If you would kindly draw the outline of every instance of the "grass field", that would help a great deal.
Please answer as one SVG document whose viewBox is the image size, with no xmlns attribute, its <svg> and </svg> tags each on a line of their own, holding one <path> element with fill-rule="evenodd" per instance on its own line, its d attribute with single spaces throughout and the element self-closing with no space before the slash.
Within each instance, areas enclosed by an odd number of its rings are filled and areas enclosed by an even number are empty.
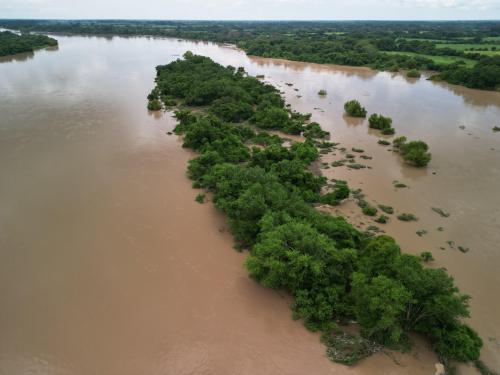
<svg viewBox="0 0 500 375">
<path fill-rule="evenodd" d="M 449 48 L 454 49 L 459 51 L 470 52 L 478 53 L 491 56 L 491 55 L 495 55 L 500 54 L 500 45 L 490 44 L 463 44 L 441 43 L 437 43 L 435 48 Z M 487 49 L 487 51 L 482 51 L 470 50 L 472 49 L 476 49 L 481 48 Z M 498 49 L 492 51 L 492 48 Z"/>
<path fill-rule="evenodd" d="M 411 52 L 389 51 L 381 51 L 388 54 L 393 55 L 417 56 L 427 58 L 433 61 L 438 64 L 449 64 L 454 63 L 460 61 L 464 61 L 467 67 L 471 67 L 475 65 L 476 61 L 470 59 L 462 58 L 454 56 L 435 56 L 415 53 Z"/>
</svg>

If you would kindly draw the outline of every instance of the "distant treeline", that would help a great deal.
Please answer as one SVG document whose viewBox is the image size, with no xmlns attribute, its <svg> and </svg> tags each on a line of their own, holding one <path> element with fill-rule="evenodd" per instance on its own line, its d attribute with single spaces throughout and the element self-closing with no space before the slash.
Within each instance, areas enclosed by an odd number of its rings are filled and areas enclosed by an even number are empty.
<svg viewBox="0 0 500 375">
<path fill-rule="evenodd" d="M 500 84 L 500 21 L 442 22 L 365 21 L 333 22 L 278 21 L 268 22 L 244 21 L 126 21 L 119 20 L 87 21 L 15 20 L 2 20 L 0 26 L 29 31 L 69 32 L 79 34 L 112 35 L 142 35 L 165 36 L 236 44 L 250 55 L 281 58 L 300 61 L 370 67 L 381 70 L 418 69 L 441 72 L 433 78 L 474 88 L 487 89 L 497 89 Z M 481 53 L 485 45 L 499 44 L 498 55 L 495 48 L 487 54 Z M 461 43 L 473 43 L 476 48 L 465 50 L 452 47 Z M 437 42 L 446 44 L 439 47 Z"/>
<path fill-rule="evenodd" d="M 51 46 L 55 46 L 58 44 L 57 40 L 44 35 L 30 34 L 27 33 L 19 35 L 8 31 L 0 32 L 0 56 L 6 56 L 26 52 L 31 52 L 39 48 Z"/>
</svg>

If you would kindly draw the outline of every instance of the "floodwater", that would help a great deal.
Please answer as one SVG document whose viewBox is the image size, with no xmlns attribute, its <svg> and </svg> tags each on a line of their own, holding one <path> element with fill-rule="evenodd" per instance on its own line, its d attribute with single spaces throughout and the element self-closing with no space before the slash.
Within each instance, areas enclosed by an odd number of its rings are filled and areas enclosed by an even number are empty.
<svg viewBox="0 0 500 375">
<path fill-rule="evenodd" d="M 494 265 L 499 264 L 499 180 L 500 135 L 490 131 L 500 117 L 500 94 L 474 91 L 362 69 L 339 68 L 249 57 L 232 47 L 167 39 L 57 36 L 60 48 L 0 59 L 0 375 L 25 374 L 129 375 L 144 374 L 433 374 L 436 359 L 424 341 L 417 339 L 417 350 L 409 354 L 381 352 L 351 369 L 328 361 L 318 337 L 291 319 L 288 297 L 250 281 L 242 265 L 245 255 L 235 251 L 223 217 L 209 204 L 198 204 L 184 169 L 191 155 L 176 136 L 165 134 L 175 126 L 169 114 L 150 114 L 146 109 L 146 96 L 153 85 L 155 65 L 169 63 L 188 50 L 209 56 L 220 63 L 245 67 L 250 74 L 264 74 L 267 81 L 280 86 L 294 109 L 312 114 L 344 147 L 358 147 L 374 158 L 365 162 L 374 168 L 350 172 L 343 167 L 323 171 L 331 178 L 347 178 L 353 187 L 362 187 L 369 201 L 393 205 L 399 211 L 413 212 L 421 219 L 416 223 L 398 223 L 393 219 L 386 230 L 400 241 L 406 251 L 432 250 L 436 259 L 433 266 L 446 267 L 463 290 L 473 296 L 471 324 L 480 332 L 485 342 L 484 357 L 491 367 L 500 367 L 500 312 L 496 289 L 500 280 Z M 405 166 L 395 154 L 376 144 L 377 134 L 368 130 L 366 124 L 342 117 L 343 101 L 358 97 L 369 110 L 392 116 L 398 133 L 425 140 L 433 151 L 433 161 L 425 171 Z M 466 255 L 455 249 L 434 250 L 450 239 L 471 249 Z M 339 208 L 355 222 L 360 221 L 358 208 L 350 202 Z M 452 213 L 446 220 L 429 210 L 434 205 Z M 395 191 L 392 180 L 403 180 L 411 188 Z M 427 228 L 429 235 L 418 238 L 414 231 Z M 329 91 L 326 99 L 316 96 L 321 87 Z M 444 232 L 434 233 L 437 226 L 444 226 Z"/>
</svg>

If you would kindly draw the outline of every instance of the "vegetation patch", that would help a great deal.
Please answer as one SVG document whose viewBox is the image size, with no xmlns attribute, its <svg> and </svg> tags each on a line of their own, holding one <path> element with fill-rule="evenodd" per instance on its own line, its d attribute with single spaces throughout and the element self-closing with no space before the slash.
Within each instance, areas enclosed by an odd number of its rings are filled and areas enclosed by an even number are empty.
<svg viewBox="0 0 500 375">
<path fill-rule="evenodd" d="M 431 207 L 432 211 L 436 212 L 437 213 L 442 217 L 446 218 L 450 216 L 451 215 L 447 212 L 446 212 L 442 209 L 441 208 Z"/>
<path fill-rule="evenodd" d="M 354 117 L 365 118 L 367 113 L 366 109 L 365 108 L 361 106 L 360 102 L 356 100 L 350 100 L 344 104 L 344 107 L 345 111 L 349 116 Z"/>
<path fill-rule="evenodd" d="M 57 40 L 44 35 L 27 33 L 22 33 L 21 35 L 8 31 L 0 31 L 0 56 L 6 56 L 33 51 L 40 48 L 57 46 L 58 44 Z"/>
<path fill-rule="evenodd" d="M 201 193 L 197 195 L 195 199 L 196 201 L 196 202 L 200 203 L 200 204 L 205 202 L 205 194 Z"/>
<path fill-rule="evenodd" d="M 428 338 L 439 355 L 454 360 L 469 361 L 478 359 L 482 343 L 476 333 L 462 321 L 468 317 L 468 296 L 460 294 L 452 279 L 444 270 L 424 267 L 420 257 L 402 253 L 399 247 L 391 236 L 362 233 L 342 218 L 322 213 L 313 207 L 324 199 L 321 193 L 327 180 L 310 172 L 308 167 L 320 157 L 314 141 L 292 142 L 288 148 L 276 143 L 258 147 L 250 145 L 257 132 L 232 114 L 244 112 L 232 110 L 250 105 L 252 113 L 247 114 L 249 122 L 262 129 L 278 129 L 282 131 L 303 131 L 304 118 L 287 110 L 277 90 L 246 74 L 244 70 L 221 66 L 208 58 L 186 53 L 183 59 L 157 68 L 157 86 L 161 97 L 172 94 L 184 107 L 203 105 L 206 110 L 194 112 L 184 109 L 175 112 L 178 123 L 175 132 L 183 135 L 183 146 L 198 152 L 198 156 L 188 162 L 188 176 L 202 188 L 209 192 L 216 207 L 226 214 L 229 227 L 240 249 L 250 249 L 245 265 L 251 277 L 265 286 L 286 291 L 292 296 L 294 317 L 302 320 L 308 329 L 324 332 L 329 357 L 347 364 L 372 353 L 383 345 L 400 346 L 407 343 L 409 332 L 419 332 Z M 332 340 L 332 331 L 339 320 L 356 320 L 360 327 L 361 339 Z M 350 193 L 346 183 L 338 181 L 332 190 L 334 201 Z M 238 98 L 228 111 L 214 111 L 213 106 Z"/>
<path fill-rule="evenodd" d="M 418 219 L 414 214 L 408 213 L 403 213 L 399 215 L 398 214 L 397 218 L 402 221 L 417 221 Z"/>
<path fill-rule="evenodd" d="M 423 229 L 416 231 L 416 234 L 420 237 L 421 237 L 427 234 L 428 232 L 427 230 Z"/>
<path fill-rule="evenodd" d="M 426 262 L 434 261 L 434 258 L 431 252 L 427 251 L 425 251 L 421 253 L 420 256 L 423 261 Z"/>
<path fill-rule="evenodd" d="M 390 135 L 395 133 L 395 131 L 392 127 L 392 119 L 378 114 L 372 114 L 369 118 L 369 127 L 375 129 L 382 131 L 383 134 Z"/>
<path fill-rule="evenodd" d="M 388 214 L 393 214 L 394 212 L 394 208 L 390 206 L 381 204 L 379 204 L 378 207 L 381 210 L 385 213 Z"/>
<path fill-rule="evenodd" d="M 410 78 L 419 78 L 421 77 L 421 73 L 417 70 L 416 69 L 412 69 L 408 71 L 406 75 Z"/>
<path fill-rule="evenodd" d="M 409 163 L 417 167 L 425 167 L 430 162 L 431 158 L 431 154 L 428 152 L 429 148 L 425 142 L 421 141 L 412 141 L 408 142 L 406 137 L 402 136 L 397 138 L 393 141 L 393 146 L 398 149 L 404 160 Z"/>
</svg>

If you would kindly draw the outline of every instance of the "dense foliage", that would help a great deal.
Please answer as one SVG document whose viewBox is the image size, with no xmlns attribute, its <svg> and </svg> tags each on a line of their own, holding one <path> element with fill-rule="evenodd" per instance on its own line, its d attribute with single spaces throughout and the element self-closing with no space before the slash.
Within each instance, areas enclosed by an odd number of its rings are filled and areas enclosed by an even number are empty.
<svg viewBox="0 0 500 375">
<path fill-rule="evenodd" d="M 26 52 L 32 52 L 36 49 L 43 48 L 41 47 L 55 46 L 58 44 L 56 40 L 47 36 L 34 34 L 25 33 L 20 35 L 8 31 L 0 32 L 0 56 L 6 56 Z"/>
<path fill-rule="evenodd" d="M 255 129 L 244 122 L 226 121 L 225 115 L 212 111 L 219 101 L 235 98 L 235 103 L 250 103 L 254 111 L 245 118 L 260 128 L 288 129 L 291 117 L 275 89 L 245 74 L 244 70 L 219 66 L 208 58 L 186 53 L 185 58 L 157 68 L 157 93 L 160 99 L 172 94 L 183 108 L 175 112 L 179 122 L 175 132 L 184 135 L 184 146 L 200 152 L 198 156 L 189 162 L 188 173 L 195 185 L 211 192 L 216 206 L 226 214 L 230 228 L 239 246 L 251 250 L 245 264 L 251 277 L 268 287 L 288 290 L 294 297 L 293 311 L 296 318 L 301 318 L 309 329 L 324 331 L 330 357 L 344 363 L 352 363 L 357 359 L 344 353 L 338 357 L 338 348 L 353 341 L 339 335 L 344 344 L 337 346 L 329 335 L 339 320 L 356 319 L 365 337 L 387 345 L 399 345 L 407 343 L 409 331 L 420 332 L 429 338 L 438 352 L 447 358 L 465 361 L 477 359 L 482 344 L 476 333 L 461 321 L 468 316 L 468 297 L 460 294 L 452 279 L 443 269 L 425 269 L 419 256 L 402 254 L 397 244 L 388 236 L 372 237 L 360 232 L 342 218 L 319 212 L 310 204 L 327 199 L 337 202 L 350 195 L 346 182 L 336 182 L 329 198 L 319 194 L 326 181 L 308 171 L 308 166 L 318 158 L 317 143 L 310 139 L 285 147 L 280 138 L 264 132 L 256 133 Z M 370 353 L 362 340 L 358 346 L 359 353 Z M 185 107 L 204 105 L 204 110 L 193 112 Z"/>
<path fill-rule="evenodd" d="M 485 89 L 496 89 L 500 83 L 500 63 L 497 59 L 488 57 L 500 53 L 500 21 L 442 22 L 373 21 L 317 22 L 296 21 L 266 22 L 242 21 L 142 21 L 111 20 L 95 21 L 15 20 L 2 20 L 0 26 L 30 31 L 68 32 L 80 34 L 115 35 L 151 35 L 203 40 L 236 44 L 250 55 L 282 58 L 299 61 L 373 67 L 379 69 L 394 71 L 401 69 L 431 70 L 441 72 L 436 78 L 471 87 Z M 487 69 L 474 68 L 476 62 Z"/>
</svg>

